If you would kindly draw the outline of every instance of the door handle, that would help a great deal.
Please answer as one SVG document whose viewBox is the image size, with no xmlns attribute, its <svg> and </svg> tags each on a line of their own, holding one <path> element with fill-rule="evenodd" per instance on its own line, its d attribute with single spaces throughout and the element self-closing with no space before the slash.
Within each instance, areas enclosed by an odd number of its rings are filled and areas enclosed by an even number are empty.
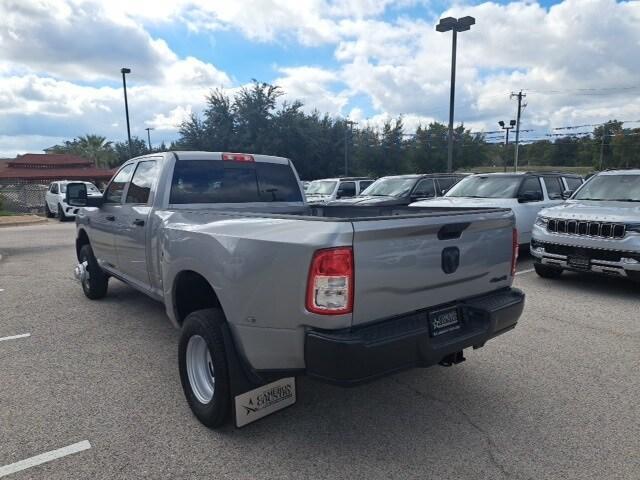
<svg viewBox="0 0 640 480">
<path fill-rule="evenodd" d="M 133 221 L 133 225 L 139 226 L 143 226 L 145 225 L 145 221 L 141 219 L 136 219 Z"/>
<path fill-rule="evenodd" d="M 104 218 L 108 221 L 115 221 L 115 216 L 111 215 L 108 215 Z"/>
</svg>

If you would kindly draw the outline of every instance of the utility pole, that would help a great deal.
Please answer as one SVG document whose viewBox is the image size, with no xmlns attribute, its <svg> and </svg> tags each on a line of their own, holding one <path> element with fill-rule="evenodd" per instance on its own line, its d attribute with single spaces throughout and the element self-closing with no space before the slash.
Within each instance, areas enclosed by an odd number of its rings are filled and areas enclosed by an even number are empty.
<svg viewBox="0 0 640 480">
<path fill-rule="evenodd" d="M 600 171 L 604 171 L 603 170 L 604 152 L 605 140 L 607 133 L 607 125 L 606 123 L 602 125 L 602 136 L 600 152 Z"/>
<path fill-rule="evenodd" d="M 517 172 L 518 170 L 519 146 L 520 121 L 521 117 L 521 112 L 523 108 L 522 103 L 522 99 L 527 96 L 521 90 L 517 94 L 512 92 L 510 98 L 517 97 L 518 101 L 517 117 L 516 124 L 515 152 L 514 157 L 514 171 Z M 524 106 L 526 107 L 526 103 Z"/>
<path fill-rule="evenodd" d="M 148 127 L 144 129 L 147 131 L 148 137 L 148 144 L 149 150 L 151 153 L 152 147 L 150 137 L 150 130 L 151 130 L 155 129 L 152 127 Z"/>
<path fill-rule="evenodd" d="M 344 173 L 345 177 L 348 176 L 348 132 L 350 128 L 352 133 L 353 124 L 354 125 L 358 123 L 353 121 L 345 120 L 344 139 L 344 167 L 345 171 Z"/>
</svg>

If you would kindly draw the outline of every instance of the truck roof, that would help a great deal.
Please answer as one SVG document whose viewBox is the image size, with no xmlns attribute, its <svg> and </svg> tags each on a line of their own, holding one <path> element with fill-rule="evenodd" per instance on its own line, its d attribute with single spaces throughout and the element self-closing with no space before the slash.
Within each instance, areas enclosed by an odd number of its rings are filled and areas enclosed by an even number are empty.
<svg viewBox="0 0 640 480">
<path fill-rule="evenodd" d="M 597 175 L 640 175 L 640 169 L 622 169 L 618 170 L 609 170 L 598 173 Z"/>
<path fill-rule="evenodd" d="M 368 177 L 332 177 L 330 178 L 322 178 L 311 180 L 312 181 L 348 181 L 367 180 L 374 180 Z"/>
<path fill-rule="evenodd" d="M 498 172 L 476 173 L 472 175 L 477 176 L 491 176 L 516 177 L 529 175 L 532 176 L 558 176 L 571 177 L 582 178 L 582 176 L 578 174 L 572 173 L 568 173 L 556 171 L 521 171 L 519 172 Z"/>
<path fill-rule="evenodd" d="M 255 162 L 285 164 L 289 164 L 289 159 L 282 157 L 250 153 L 228 152 L 218 152 L 196 151 L 172 151 L 167 153 L 173 154 L 177 160 L 222 160 L 222 156 L 225 154 L 229 155 L 247 155 L 252 156 Z"/>
</svg>

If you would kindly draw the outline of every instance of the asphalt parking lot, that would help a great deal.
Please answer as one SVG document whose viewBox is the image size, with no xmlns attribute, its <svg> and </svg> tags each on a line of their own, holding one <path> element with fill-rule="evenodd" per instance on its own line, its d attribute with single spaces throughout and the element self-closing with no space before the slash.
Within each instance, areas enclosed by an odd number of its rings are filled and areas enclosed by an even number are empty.
<svg viewBox="0 0 640 480">
<path fill-rule="evenodd" d="M 213 478 L 252 479 L 256 478 L 577 479 L 640 479 L 640 286 L 622 281 L 566 274 L 559 280 L 545 280 L 532 273 L 530 257 L 521 258 L 516 284 L 528 294 L 526 310 L 517 329 L 468 354 L 466 362 L 459 366 L 410 371 L 353 389 L 342 389 L 299 378 L 297 405 L 240 430 L 230 427 L 218 432 L 208 430 L 193 417 L 183 397 L 177 367 L 177 333 L 165 317 L 163 307 L 113 279 L 108 297 L 98 302 L 87 301 L 72 275 L 74 260 L 74 223 L 50 223 L 44 225 L 0 229 L 0 406 L 0 469 L 44 453 L 71 446 L 79 451 L 7 476 L 12 479 Z"/>
</svg>

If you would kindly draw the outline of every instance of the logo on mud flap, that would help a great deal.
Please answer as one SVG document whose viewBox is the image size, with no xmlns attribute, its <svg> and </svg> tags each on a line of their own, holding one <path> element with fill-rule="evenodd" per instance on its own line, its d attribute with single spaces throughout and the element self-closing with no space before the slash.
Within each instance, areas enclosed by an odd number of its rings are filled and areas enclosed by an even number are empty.
<svg viewBox="0 0 640 480">
<path fill-rule="evenodd" d="M 295 377 L 290 377 L 279 380 L 242 394 L 235 397 L 235 406 L 236 426 L 241 427 L 252 422 L 291 405 L 296 402 Z"/>
<path fill-rule="evenodd" d="M 269 407 L 293 397 L 293 385 L 285 385 L 281 386 L 277 386 L 272 388 L 266 392 L 259 394 L 253 398 L 249 398 L 248 404 L 242 405 L 245 410 L 247 416 L 262 409 Z"/>
</svg>

